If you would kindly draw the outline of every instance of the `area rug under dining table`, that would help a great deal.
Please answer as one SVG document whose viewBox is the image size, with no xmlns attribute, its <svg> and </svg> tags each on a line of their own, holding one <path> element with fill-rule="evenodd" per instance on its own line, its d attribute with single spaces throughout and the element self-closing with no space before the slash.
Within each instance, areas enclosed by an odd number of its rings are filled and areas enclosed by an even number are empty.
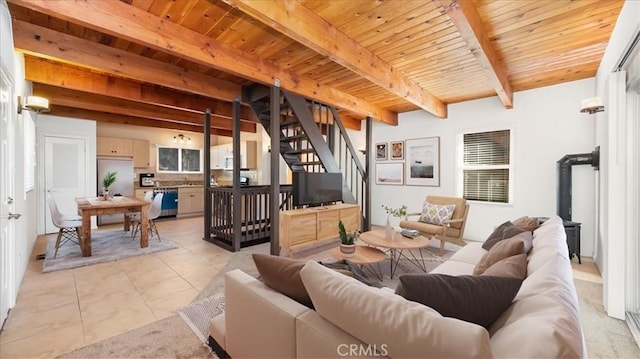
<svg viewBox="0 0 640 359">
<path fill-rule="evenodd" d="M 56 236 L 53 237 L 48 240 L 46 253 L 43 265 L 43 272 L 49 272 L 86 266 L 105 262 L 114 261 L 125 258 L 178 248 L 176 244 L 163 235 L 160 242 L 157 237 L 149 238 L 149 246 L 145 248 L 140 247 L 139 238 L 132 240 L 131 233 L 120 229 L 114 230 L 96 231 L 92 233 L 92 255 L 88 257 L 82 257 L 79 245 L 72 242 L 68 242 L 59 249 L 55 260 L 54 257 Z"/>
</svg>

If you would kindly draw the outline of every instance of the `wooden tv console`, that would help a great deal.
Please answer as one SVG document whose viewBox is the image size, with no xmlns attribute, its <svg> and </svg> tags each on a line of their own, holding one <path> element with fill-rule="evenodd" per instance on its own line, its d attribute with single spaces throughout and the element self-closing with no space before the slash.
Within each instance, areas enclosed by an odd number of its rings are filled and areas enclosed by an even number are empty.
<svg viewBox="0 0 640 359">
<path fill-rule="evenodd" d="M 289 256 L 292 256 L 293 251 L 299 248 L 315 244 L 321 241 L 338 237 L 339 233 L 338 224 L 341 219 L 347 232 L 356 230 L 360 230 L 360 207 L 356 204 L 336 204 L 327 206 L 313 207 L 284 211 L 280 211 L 280 247 L 288 250 Z"/>
</svg>

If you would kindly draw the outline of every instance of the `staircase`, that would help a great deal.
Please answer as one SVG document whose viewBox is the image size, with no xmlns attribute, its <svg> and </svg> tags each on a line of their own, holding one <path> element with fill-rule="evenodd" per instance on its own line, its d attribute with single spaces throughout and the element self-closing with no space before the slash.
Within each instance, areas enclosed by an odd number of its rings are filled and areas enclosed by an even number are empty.
<svg viewBox="0 0 640 359">
<path fill-rule="evenodd" d="M 367 230 L 369 226 L 368 175 L 357 154 L 339 117 L 336 109 L 320 103 L 308 100 L 294 94 L 280 90 L 280 112 L 279 116 L 280 140 L 279 153 L 292 171 L 343 173 L 343 202 L 361 205 L 363 217 L 363 230 Z M 266 131 L 270 134 L 271 122 L 271 92 L 269 87 L 257 84 L 249 86 L 244 86 L 242 90 L 242 102 L 249 104 Z M 278 171 L 278 164 L 272 164 L 272 170 Z"/>
</svg>

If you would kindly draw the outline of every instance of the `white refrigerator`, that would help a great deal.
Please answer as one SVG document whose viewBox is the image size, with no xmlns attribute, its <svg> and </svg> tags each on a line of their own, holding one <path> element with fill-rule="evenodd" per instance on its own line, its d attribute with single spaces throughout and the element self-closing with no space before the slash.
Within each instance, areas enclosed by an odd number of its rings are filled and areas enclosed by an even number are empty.
<svg viewBox="0 0 640 359">
<path fill-rule="evenodd" d="M 105 174 L 110 171 L 114 171 L 117 173 L 115 182 L 108 188 L 111 195 L 118 193 L 122 194 L 124 196 L 134 196 L 134 185 L 135 177 L 132 159 L 122 159 L 118 158 L 108 159 L 98 159 L 97 164 L 97 195 L 101 195 L 103 189 L 102 180 Z M 113 215 L 106 215 L 98 216 L 98 225 L 117 223 L 121 223 L 125 220 L 123 214 L 117 214 Z"/>
</svg>

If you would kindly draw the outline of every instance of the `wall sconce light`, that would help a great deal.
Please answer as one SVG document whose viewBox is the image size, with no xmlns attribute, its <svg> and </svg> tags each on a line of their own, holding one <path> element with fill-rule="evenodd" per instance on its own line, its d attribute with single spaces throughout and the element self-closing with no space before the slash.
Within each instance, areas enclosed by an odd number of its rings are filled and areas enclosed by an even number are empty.
<svg viewBox="0 0 640 359">
<path fill-rule="evenodd" d="M 22 114 L 22 110 L 26 110 L 33 111 L 37 113 L 42 113 L 50 111 L 49 104 L 49 100 L 45 98 L 37 96 L 26 96 L 23 100 L 22 96 L 18 96 L 18 106 L 17 110 L 18 114 Z"/>
<path fill-rule="evenodd" d="M 597 112 L 603 112 L 604 110 L 604 106 L 600 97 L 591 97 L 593 98 L 588 98 L 581 101 L 581 107 L 580 112 L 585 113 L 591 114 L 595 114 Z"/>
<path fill-rule="evenodd" d="M 183 144 L 184 145 L 185 143 L 190 145 L 192 143 L 190 138 L 189 137 L 185 137 L 183 134 L 179 134 L 176 136 L 174 136 L 172 142 L 175 143 Z"/>
</svg>

